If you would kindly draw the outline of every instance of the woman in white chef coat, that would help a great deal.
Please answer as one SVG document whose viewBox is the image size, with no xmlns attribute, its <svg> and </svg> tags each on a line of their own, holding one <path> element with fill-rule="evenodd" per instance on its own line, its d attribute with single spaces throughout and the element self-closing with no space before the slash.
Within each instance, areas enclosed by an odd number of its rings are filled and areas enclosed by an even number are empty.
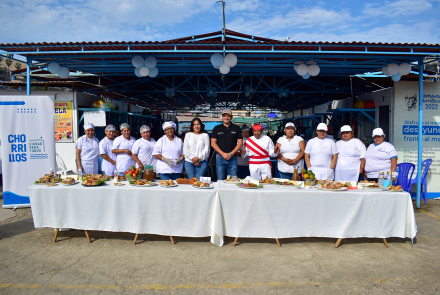
<svg viewBox="0 0 440 295">
<path fill-rule="evenodd" d="M 280 173 L 280 177 L 286 179 L 292 179 L 294 169 L 298 169 L 299 175 L 304 166 L 304 159 L 305 143 L 303 138 L 299 136 L 295 135 L 295 127 L 294 123 L 290 122 L 285 125 L 285 135 L 277 140 L 276 146 L 278 147 L 278 164 L 277 166 Z"/>
<path fill-rule="evenodd" d="M 153 154 L 154 144 L 155 146 L 156 142 L 151 136 L 151 132 L 150 128 L 146 125 L 142 125 L 140 128 L 140 132 L 142 137 L 135 142 L 132 148 L 132 156 L 136 163 L 136 168 L 140 168 L 144 170 L 144 165 L 153 165 L 153 170 L 156 171 L 156 162 L 157 158 Z"/>
<path fill-rule="evenodd" d="M 123 123 L 120 127 L 121 133 L 122 135 L 116 138 L 113 143 L 112 152 L 117 155 L 116 163 L 116 167 L 119 175 L 124 175 L 124 172 L 129 170 L 130 166 L 134 166 L 135 162 L 131 155 L 133 155 L 131 151 L 134 143 L 136 141 L 134 137 L 130 136 L 131 128 L 127 123 Z"/>
<path fill-rule="evenodd" d="M 114 135 L 116 130 L 115 126 L 109 124 L 105 129 L 105 137 L 100 141 L 99 146 L 99 151 L 103 160 L 102 159 L 101 168 L 102 172 L 106 175 L 112 176 L 116 168 L 116 154 L 112 154 L 112 148 L 114 139 Z"/>
<path fill-rule="evenodd" d="M 76 156 L 78 169 L 81 169 L 83 174 L 97 174 L 98 172 L 99 143 L 98 139 L 94 135 L 95 132 L 93 124 L 89 123 L 84 125 L 85 135 L 81 136 L 78 140 L 76 146 Z"/>
<path fill-rule="evenodd" d="M 392 171 L 392 181 L 395 182 L 396 180 L 397 157 L 397 153 L 393 145 L 388 142 L 384 142 L 385 134 L 381 128 L 377 128 L 373 130 L 372 138 L 373 136 L 374 143 L 369 145 L 365 155 L 365 160 L 366 162 L 364 174 L 364 178 L 373 181 L 378 182 L 379 172 L 382 171 Z"/>
<path fill-rule="evenodd" d="M 200 181 L 200 177 L 204 177 L 208 169 L 208 165 L 207 160 L 209 156 L 210 150 L 210 142 L 209 135 L 205 132 L 204 127 L 202 122 L 199 118 L 195 118 L 191 121 L 190 132 L 186 133 L 184 140 L 185 168 L 188 178 L 195 178 Z"/>
<path fill-rule="evenodd" d="M 364 144 L 359 139 L 353 138 L 354 135 L 352 129 L 349 125 L 341 126 L 341 138 L 336 144 L 338 151 L 338 157 L 335 172 L 335 181 L 353 181 L 358 182 L 359 176 L 361 174 L 363 174 L 365 166 L 365 157 L 366 149 Z"/>
<path fill-rule="evenodd" d="M 317 137 L 309 140 L 305 149 L 305 160 L 308 170 L 312 170 L 315 175 L 315 179 L 320 180 L 333 180 L 334 176 L 334 168 L 335 168 L 338 156 L 338 151 L 335 143 L 333 139 L 326 137 L 328 129 L 326 123 L 319 123 L 317 129 Z"/>
<path fill-rule="evenodd" d="M 170 179 L 175 180 L 180 177 L 183 167 L 183 162 L 185 158 L 183 151 L 183 141 L 179 137 L 175 136 L 176 127 L 175 123 L 170 121 L 163 123 L 162 127 L 166 134 L 160 138 L 157 142 L 154 147 L 153 154 L 158 160 L 156 166 L 157 171 L 160 175 L 161 180 L 168 180 Z"/>
</svg>

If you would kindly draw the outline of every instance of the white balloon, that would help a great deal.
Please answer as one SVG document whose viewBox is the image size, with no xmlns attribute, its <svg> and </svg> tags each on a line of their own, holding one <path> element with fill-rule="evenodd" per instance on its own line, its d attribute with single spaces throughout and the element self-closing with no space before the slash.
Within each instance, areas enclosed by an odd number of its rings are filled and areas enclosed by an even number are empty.
<svg viewBox="0 0 440 295">
<path fill-rule="evenodd" d="M 283 95 L 283 93 L 279 92 L 278 95 L 278 96 L 280 99 Z"/>
<path fill-rule="evenodd" d="M 165 90 L 165 92 L 169 92 L 170 90 L 170 88 L 166 87 Z"/>
<path fill-rule="evenodd" d="M 133 56 L 132 62 L 133 66 L 137 68 L 140 68 L 144 66 L 145 65 L 145 61 L 143 57 L 138 55 L 134 57 Z"/>
<path fill-rule="evenodd" d="M 304 64 L 300 64 L 300 66 L 299 64 L 296 70 L 298 74 L 298 75 L 303 76 L 308 73 L 308 66 Z"/>
<path fill-rule="evenodd" d="M 136 76 L 139 77 L 143 77 L 140 73 L 140 68 L 135 68 L 135 72 L 134 70 Z"/>
<path fill-rule="evenodd" d="M 307 79 L 311 76 L 309 75 L 311 74 L 307 73 L 301 77 L 304 79 Z"/>
<path fill-rule="evenodd" d="M 220 66 L 214 66 L 214 65 L 213 66 L 215 69 L 219 69 Z"/>
<path fill-rule="evenodd" d="M 317 76 L 320 72 L 320 68 L 319 66 L 315 64 L 312 64 L 308 66 L 308 72 L 310 75 L 311 76 Z"/>
<path fill-rule="evenodd" d="M 234 67 L 237 63 L 237 58 L 235 54 L 231 53 L 230 53 L 226 55 L 224 59 L 224 63 L 231 68 L 232 67 Z"/>
<path fill-rule="evenodd" d="M 217 93 L 214 92 L 212 96 L 212 97 L 216 98 L 214 97 L 217 97 Z"/>
<path fill-rule="evenodd" d="M 59 77 L 64 78 L 68 78 L 70 74 L 70 71 L 65 67 L 61 67 L 59 71 L 58 72 Z"/>
<path fill-rule="evenodd" d="M 245 92 L 245 96 L 248 97 L 250 96 L 250 93 L 249 92 Z"/>
<path fill-rule="evenodd" d="M 288 94 L 290 91 L 287 87 L 286 89 L 285 87 L 284 92 Z"/>
<path fill-rule="evenodd" d="M 175 88 L 173 87 L 171 88 L 170 89 L 171 92 L 175 92 Z"/>
<path fill-rule="evenodd" d="M 397 64 L 393 63 L 392 63 L 387 66 L 388 73 L 393 76 L 394 75 L 398 73 L 399 72 L 399 68 Z"/>
<path fill-rule="evenodd" d="M 299 64 L 304 64 L 304 62 L 300 60 L 298 61 L 296 61 L 294 67 L 295 71 L 296 71 Z"/>
<path fill-rule="evenodd" d="M 155 68 L 157 64 L 157 61 L 155 57 L 151 56 L 150 56 L 145 59 L 145 67 L 149 68 L 150 69 Z"/>
<path fill-rule="evenodd" d="M 411 72 L 411 68 L 410 64 L 406 63 L 403 63 L 399 65 L 399 74 L 403 76 L 404 75 L 406 75 L 410 73 Z"/>
<path fill-rule="evenodd" d="M 249 92 L 250 87 L 248 86 L 246 86 L 245 89 L 246 92 Z"/>
<path fill-rule="evenodd" d="M 252 88 L 250 88 L 249 91 L 250 93 L 254 93 L 255 90 Z"/>
<path fill-rule="evenodd" d="M 230 70 L 230 67 L 225 64 L 222 64 L 219 68 L 220 72 L 223 74 L 228 74 Z"/>
<path fill-rule="evenodd" d="M 149 69 L 149 73 L 148 75 L 153 78 L 157 76 L 159 72 L 157 68 L 158 67 L 154 67 L 154 68 Z"/>
<path fill-rule="evenodd" d="M 387 66 L 384 66 L 382 69 L 383 74 L 387 76 L 391 76 L 390 75 L 388 71 Z"/>
<path fill-rule="evenodd" d="M 393 81 L 399 81 L 401 79 L 401 75 L 398 73 L 396 74 L 391 77 Z"/>
<path fill-rule="evenodd" d="M 174 97 L 175 95 L 175 93 L 173 91 L 170 95 L 172 96 L 170 97 Z"/>
<path fill-rule="evenodd" d="M 59 64 L 55 62 L 51 62 L 48 66 L 48 70 L 53 74 L 57 74 L 59 72 L 60 68 L 61 68 Z"/>
<path fill-rule="evenodd" d="M 146 67 L 141 67 L 139 73 L 140 71 L 140 74 L 144 77 L 148 76 L 149 72 L 149 69 Z"/>
<path fill-rule="evenodd" d="M 312 60 L 310 60 L 305 63 L 308 65 L 316 65 L 317 64 L 316 61 Z"/>
<path fill-rule="evenodd" d="M 211 56 L 211 62 L 214 67 L 219 67 L 223 64 L 224 60 L 223 56 L 219 53 L 216 53 Z"/>
</svg>

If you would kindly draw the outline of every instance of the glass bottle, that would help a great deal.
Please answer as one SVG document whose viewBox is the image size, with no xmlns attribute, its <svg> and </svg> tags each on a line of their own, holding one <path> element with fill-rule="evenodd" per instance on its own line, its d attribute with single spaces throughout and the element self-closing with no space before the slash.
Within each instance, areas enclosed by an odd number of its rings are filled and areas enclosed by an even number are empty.
<svg viewBox="0 0 440 295">
<path fill-rule="evenodd" d="M 292 180 L 297 181 L 299 181 L 299 175 L 298 170 L 299 169 L 295 168 L 292 176 Z"/>
</svg>

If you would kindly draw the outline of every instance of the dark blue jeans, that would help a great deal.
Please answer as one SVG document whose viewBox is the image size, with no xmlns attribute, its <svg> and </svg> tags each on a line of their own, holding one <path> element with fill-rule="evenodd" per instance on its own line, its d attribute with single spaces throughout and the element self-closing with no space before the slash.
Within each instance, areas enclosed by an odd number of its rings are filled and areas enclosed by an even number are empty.
<svg viewBox="0 0 440 295">
<path fill-rule="evenodd" d="M 160 176 L 161 180 L 170 180 L 168 179 L 176 180 L 181 177 L 181 173 L 160 173 Z"/>
<path fill-rule="evenodd" d="M 229 160 L 225 160 L 221 155 L 217 154 L 216 157 L 216 165 L 217 179 L 220 180 L 224 180 L 226 179 L 226 175 L 235 176 L 237 175 L 237 158 L 238 157 L 234 156 Z"/>
<path fill-rule="evenodd" d="M 291 180 L 293 175 L 293 173 L 286 173 L 279 171 L 280 177 L 280 178 L 287 179 Z"/>
<path fill-rule="evenodd" d="M 197 180 L 200 180 L 200 177 L 204 177 L 206 173 L 208 168 L 208 164 L 206 160 L 199 162 L 200 166 L 195 166 L 194 163 L 185 161 L 184 163 L 185 165 L 185 170 L 187 174 L 189 179 L 196 177 Z"/>
</svg>

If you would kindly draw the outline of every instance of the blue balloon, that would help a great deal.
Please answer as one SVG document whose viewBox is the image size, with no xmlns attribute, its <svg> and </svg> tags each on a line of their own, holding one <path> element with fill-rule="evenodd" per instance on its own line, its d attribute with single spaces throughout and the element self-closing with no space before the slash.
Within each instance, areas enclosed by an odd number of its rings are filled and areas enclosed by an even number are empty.
<svg viewBox="0 0 440 295">
<path fill-rule="evenodd" d="M 308 79 L 310 76 L 310 74 L 308 73 L 302 76 L 303 79 Z"/>
<path fill-rule="evenodd" d="M 399 81 L 401 79 L 401 75 L 402 74 L 398 73 L 392 76 L 391 77 L 393 81 Z"/>
</svg>

